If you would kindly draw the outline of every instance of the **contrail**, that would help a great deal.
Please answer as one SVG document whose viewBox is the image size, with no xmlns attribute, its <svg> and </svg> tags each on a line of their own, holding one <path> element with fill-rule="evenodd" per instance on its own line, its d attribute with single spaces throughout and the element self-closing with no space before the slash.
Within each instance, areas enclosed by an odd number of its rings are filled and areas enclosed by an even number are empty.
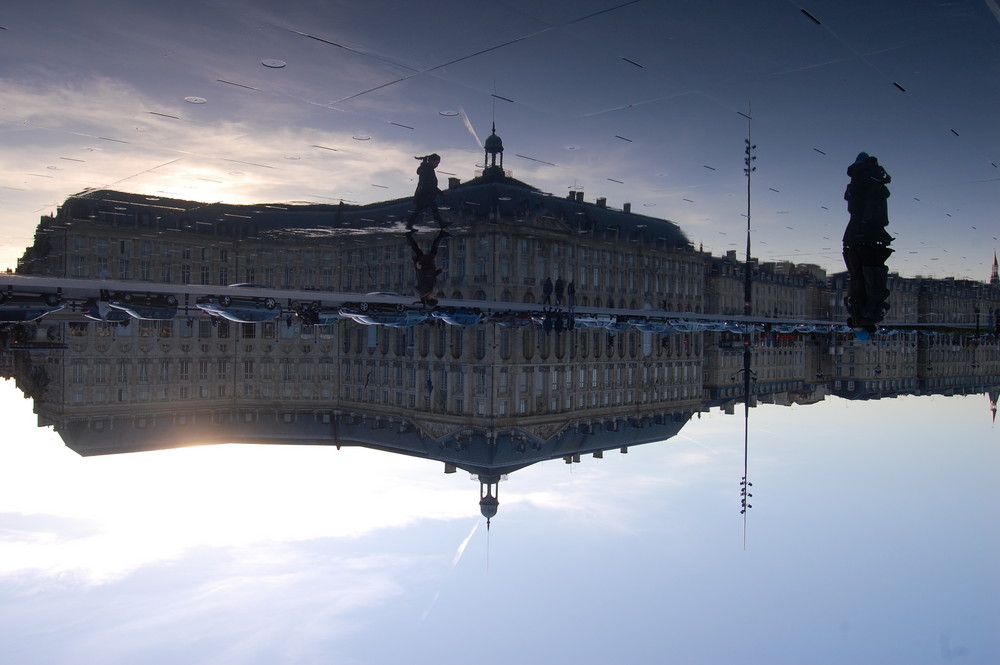
<svg viewBox="0 0 1000 665">
<path fill-rule="evenodd" d="M 104 186 L 105 189 L 114 187 L 114 186 L 131 179 L 169 165 L 181 160 L 184 157 L 179 157 L 174 159 L 131 175 L 124 178 L 122 178 Z"/>
<path fill-rule="evenodd" d="M 713 453 L 713 454 L 717 454 L 717 451 L 705 444 L 687 435 L 678 435 L 678 438 L 685 439 L 690 441 L 700 446 Z"/>
<path fill-rule="evenodd" d="M 469 533 L 459 545 L 452 561 L 452 567 L 456 566 L 459 562 L 467 547 L 477 530 L 480 521 L 477 520 Z M 425 621 L 441 595 L 441 591 L 439 589 L 433 597 L 428 606 L 423 613 L 420 619 L 421 623 Z"/>
<path fill-rule="evenodd" d="M 423 613 L 420 619 L 421 623 L 425 621 L 430 612 L 435 605 L 439 597 L 441 592 L 439 590 L 434 596 L 430 603 Z"/>
<path fill-rule="evenodd" d="M 452 564 L 453 566 L 457 565 L 467 547 L 479 526 L 479 521 L 477 520 L 474 524 L 473 528 L 464 540 L 460 544 L 453 559 Z"/>
<path fill-rule="evenodd" d="M 473 137 L 480 148 L 484 148 L 482 141 L 481 141 L 472 125 L 472 124 L 463 108 L 460 105 L 458 108 L 463 120 L 463 122 L 466 128 Z"/>
</svg>

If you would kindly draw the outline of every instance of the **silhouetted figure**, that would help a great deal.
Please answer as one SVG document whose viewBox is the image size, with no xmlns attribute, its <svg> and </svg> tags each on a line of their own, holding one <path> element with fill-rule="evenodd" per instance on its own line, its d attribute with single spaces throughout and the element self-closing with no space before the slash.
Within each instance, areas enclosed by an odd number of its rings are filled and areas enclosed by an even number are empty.
<svg viewBox="0 0 1000 665">
<path fill-rule="evenodd" d="M 440 228 L 445 228 L 447 225 L 441 217 L 437 204 L 437 197 L 442 193 L 438 186 L 438 182 L 435 170 L 440 163 L 441 157 L 435 153 L 422 157 L 417 157 L 421 162 L 417 169 L 418 182 L 414 195 L 414 209 L 407 224 L 407 228 L 412 230 L 414 224 L 425 210 L 430 211 L 434 219 Z"/>
<path fill-rule="evenodd" d="M 561 312 L 557 312 L 554 316 L 553 327 L 553 331 L 558 335 L 562 333 L 566 329 L 566 325 L 565 314 Z"/>
<path fill-rule="evenodd" d="M 563 299 L 565 290 L 565 284 L 564 280 L 560 277 L 558 277 L 554 286 L 555 304 L 561 307 Z"/>
<path fill-rule="evenodd" d="M 319 311 L 315 306 L 309 305 L 300 305 L 294 309 L 296 316 L 307 326 L 318 325 L 319 321 Z"/>
<path fill-rule="evenodd" d="M 435 307 L 439 301 L 434 295 L 437 277 L 445 270 L 436 267 L 436 253 L 441 242 L 450 235 L 447 231 L 441 230 L 434 239 L 429 252 L 424 254 L 414 238 L 414 231 L 410 230 L 405 236 L 412 249 L 413 253 L 412 259 L 416 273 L 416 284 L 414 290 L 421 303 L 429 307 Z"/>
<path fill-rule="evenodd" d="M 844 197 L 848 204 L 850 220 L 844 235 L 843 243 L 880 243 L 887 246 L 893 239 L 884 229 L 888 224 L 887 203 L 890 193 L 886 185 L 892 180 L 875 158 L 861 151 L 854 163 L 848 167 L 847 174 L 851 179 L 845 191 Z"/>
<path fill-rule="evenodd" d="M 566 288 L 567 301 L 567 305 L 570 311 L 574 309 L 576 305 L 576 291 L 574 282 L 570 282 Z"/>
<path fill-rule="evenodd" d="M 552 332 L 554 323 L 553 309 L 547 307 L 543 309 L 544 313 L 542 326 L 544 334 L 548 335 Z"/>
<path fill-rule="evenodd" d="M 551 305 L 552 303 L 553 284 L 551 278 L 547 277 L 543 283 L 543 296 L 542 303 Z"/>
<path fill-rule="evenodd" d="M 845 305 L 849 313 L 848 326 L 873 332 L 874 326 L 882 320 L 889 307 L 886 301 L 889 295 L 887 284 L 888 269 L 885 264 L 893 250 L 888 247 L 892 239 L 885 229 L 888 223 L 887 210 L 888 189 L 885 185 L 892 180 L 875 158 L 862 151 L 846 171 L 851 180 L 845 191 L 850 219 L 843 238 L 843 255 L 850 278 Z"/>
</svg>

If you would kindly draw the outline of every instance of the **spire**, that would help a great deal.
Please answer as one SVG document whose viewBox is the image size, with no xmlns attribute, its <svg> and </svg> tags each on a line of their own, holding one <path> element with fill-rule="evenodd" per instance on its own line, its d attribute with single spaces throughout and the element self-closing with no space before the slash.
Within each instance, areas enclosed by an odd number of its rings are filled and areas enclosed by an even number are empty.
<svg viewBox="0 0 1000 665">
<path fill-rule="evenodd" d="M 1000 285 L 1000 274 L 998 274 L 998 263 L 996 251 L 995 250 L 990 281 L 990 285 L 996 286 Z"/>
</svg>

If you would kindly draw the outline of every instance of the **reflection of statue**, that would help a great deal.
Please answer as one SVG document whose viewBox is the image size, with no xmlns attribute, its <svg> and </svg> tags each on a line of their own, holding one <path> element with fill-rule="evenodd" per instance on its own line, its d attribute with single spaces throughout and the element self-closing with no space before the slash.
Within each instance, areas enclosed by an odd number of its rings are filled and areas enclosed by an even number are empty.
<svg viewBox="0 0 1000 665">
<path fill-rule="evenodd" d="M 417 169 L 418 183 L 414 195 L 414 209 L 407 224 L 407 228 L 412 229 L 415 222 L 425 210 L 429 210 L 440 228 L 447 227 L 441 216 L 437 206 L 437 197 L 442 193 L 438 186 L 435 170 L 440 163 L 441 157 L 435 153 L 422 157 L 416 157 L 422 162 Z"/>
<path fill-rule="evenodd" d="M 413 252 L 412 260 L 416 271 L 416 280 L 415 291 L 421 302 L 430 307 L 436 306 L 438 301 L 434 294 L 437 276 L 445 270 L 436 267 L 436 256 L 438 248 L 443 239 L 452 235 L 441 229 L 433 241 L 429 252 L 424 253 L 419 246 L 414 238 L 414 233 L 411 229 L 406 235 L 407 240 L 411 247 Z"/>
<path fill-rule="evenodd" d="M 888 189 L 885 185 L 892 180 L 874 157 L 862 152 L 846 171 L 851 180 L 845 191 L 850 219 L 843 238 L 843 256 L 850 276 L 849 291 L 845 301 L 849 314 L 848 325 L 858 329 L 870 329 L 881 321 L 888 309 L 887 269 L 885 262 L 893 251 L 888 246 L 893 239 L 884 228 L 888 225 L 887 209 Z"/>
</svg>

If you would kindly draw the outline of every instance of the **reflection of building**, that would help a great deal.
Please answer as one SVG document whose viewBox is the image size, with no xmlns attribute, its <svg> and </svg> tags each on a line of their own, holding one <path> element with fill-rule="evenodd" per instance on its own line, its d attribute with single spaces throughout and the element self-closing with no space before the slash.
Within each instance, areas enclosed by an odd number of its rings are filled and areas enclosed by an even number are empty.
<svg viewBox="0 0 1000 665">
<path fill-rule="evenodd" d="M 570 357 L 529 362 L 487 355 L 486 362 L 467 356 L 437 358 L 430 348 L 426 357 L 408 344 L 395 345 L 393 329 L 358 326 L 346 320 L 318 330 L 282 320 L 255 325 L 182 318 L 160 323 L 136 322 L 126 328 L 95 322 L 57 322 L 66 350 L 29 349 L 0 353 L 0 366 L 34 397 L 40 425 L 53 425 L 69 447 L 84 455 L 128 452 L 186 445 L 234 442 L 286 444 L 358 445 L 442 461 L 447 472 L 462 468 L 482 480 L 488 509 L 501 476 L 542 460 L 582 461 L 580 457 L 670 438 L 697 412 L 716 405 L 731 413 L 742 399 L 742 339 L 730 333 L 675 334 L 665 338 L 680 348 L 651 355 L 638 363 L 615 357 L 580 362 Z M 841 397 L 867 399 L 905 394 L 983 392 L 1000 387 L 1000 351 L 995 340 L 974 345 L 964 336 L 893 335 L 862 344 L 846 335 L 767 335 L 754 340 L 751 403 L 805 404 L 822 399 L 828 385 Z M 449 337 L 452 327 L 428 328 L 423 334 Z M 814 367 L 828 366 L 827 377 L 815 376 Z M 526 400 L 525 408 L 500 407 Z M 356 350 L 357 330 L 366 343 Z M 683 350 L 704 343 L 704 351 Z M 494 326 L 479 327 L 494 335 Z"/>
<path fill-rule="evenodd" d="M 380 343 L 396 330 L 361 326 L 345 321 L 317 330 L 293 320 L 250 325 L 181 318 L 166 323 L 135 322 L 126 328 L 98 322 L 59 321 L 67 349 L 55 356 L 51 351 L 9 351 L 2 355 L 5 369 L 33 392 L 40 425 L 52 425 L 70 447 L 82 455 L 121 453 L 187 445 L 236 442 L 284 444 L 356 445 L 443 461 L 448 472 L 461 468 L 481 479 L 488 509 L 500 477 L 541 460 L 558 459 L 579 463 L 581 456 L 668 439 L 701 407 L 698 356 L 672 361 L 667 351 L 640 364 L 621 360 L 580 362 L 481 362 L 463 357 L 438 359 L 431 348 L 425 358 L 411 347 Z M 358 331 L 376 331 L 373 346 L 352 347 Z M 450 327 L 427 328 L 426 335 L 450 338 Z M 505 413 L 501 404 L 530 400 Z M 44 372 L 44 386 L 34 380 Z"/>
</svg>

